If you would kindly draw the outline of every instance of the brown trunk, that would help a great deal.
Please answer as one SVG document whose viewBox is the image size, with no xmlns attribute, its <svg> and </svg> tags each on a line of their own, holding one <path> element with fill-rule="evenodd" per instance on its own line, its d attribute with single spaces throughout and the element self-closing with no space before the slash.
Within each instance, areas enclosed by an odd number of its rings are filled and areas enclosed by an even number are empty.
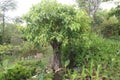
<svg viewBox="0 0 120 80">
<path fill-rule="evenodd" d="M 55 39 L 54 40 L 53 39 L 51 43 L 53 50 L 54 54 L 53 52 L 53 63 L 52 68 L 54 72 L 54 79 L 52 80 L 61 80 L 60 77 L 61 74 L 59 74 L 57 73 L 58 69 L 62 67 L 61 60 L 61 43 L 59 42 Z"/>
<path fill-rule="evenodd" d="M 54 76 L 53 80 L 61 80 L 61 77 L 59 77 L 63 74 L 59 73 L 59 69 L 62 67 L 61 60 L 61 52 L 59 51 L 55 51 L 54 54 L 53 66 Z"/>
<path fill-rule="evenodd" d="M 59 51 L 54 51 L 54 52 L 53 56 L 54 55 L 53 59 L 54 57 L 53 62 L 53 67 L 54 71 L 55 71 L 62 67 L 61 62 L 61 52 Z"/>
<path fill-rule="evenodd" d="M 73 68 L 75 67 L 75 53 L 74 49 L 75 45 L 74 47 L 73 43 L 71 43 L 72 41 L 73 40 L 69 39 L 69 46 L 68 44 L 69 50 L 69 58 L 70 62 L 68 66 L 68 68 L 72 69 Z"/>
<path fill-rule="evenodd" d="M 70 69 L 74 68 L 76 66 L 74 65 L 75 59 L 75 55 L 73 50 L 71 49 L 69 57 L 70 62 L 68 66 L 69 66 Z"/>
</svg>

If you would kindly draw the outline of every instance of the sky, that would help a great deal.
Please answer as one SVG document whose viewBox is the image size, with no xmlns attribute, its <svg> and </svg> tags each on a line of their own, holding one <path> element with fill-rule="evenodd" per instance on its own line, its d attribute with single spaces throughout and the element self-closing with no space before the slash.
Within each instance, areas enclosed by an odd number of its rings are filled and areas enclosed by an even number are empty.
<svg viewBox="0 0 120 80">
<path fill-rule="evenodd" d="M 37 4 L 37 3 L 41 1 L 39 0 L 17 0 L 17 6 L 16 10 L 7 12 L 7 16 L 9 16 L 13 18 L 13 17 L 17 16 L 21 16 L 29 11 L 30 7 L 32 7 L 33 4 Z M 75 0 L 58 0 L 58 2 L 65 4 L 72 5 L 70 4 L 75 4 Z M 115 5 L 111 4 L 108 5 L 108 3 L 104 3 L 100 6 L 104 8 L 104 9 L 108 9 L 112 7 L 113 6 Z"/>
<path fill-rule="evenodd" d="M 40 2 L 40 0 L 17 0 L 17 6 L 16 10 L 10 11 L 7 12 L 7 16 L 9 16 L 13 18 L 13 17 L 17 16 L 21 16 L 29 11 L 30 7 L 32 7 L 33 4 L 38 4 L 36 3 Z M 59 3 L 68 4 L 75 4 L 74 0 L 58 0 Z"/>
</svg>

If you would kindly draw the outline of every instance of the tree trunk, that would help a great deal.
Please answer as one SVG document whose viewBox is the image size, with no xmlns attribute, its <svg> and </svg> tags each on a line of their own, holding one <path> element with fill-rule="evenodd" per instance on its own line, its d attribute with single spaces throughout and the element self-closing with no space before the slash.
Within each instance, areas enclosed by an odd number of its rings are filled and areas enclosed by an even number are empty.
<svg viewBox="0 0 120 80">
<path fill-rule="evenodd" d="M 71 47 L 69 58 L 70 62 L 68 66 L 70 69 L 74 68 L 75 66 L 75 54 L 72 48 Z"/>
<path fill-rule="evenodd" d="M 69 42 L 68 40 L 69 44 L 68 45 L 69 49 L 69 53 L 68 51 L 69 55 L 69 58 L 70 62 L 68 66 L 68 68 L 72 69 L 73 68 L 75 67 L 75 58 L 76 54 L 75 56 L 75 51 L 74 51 L 76 46 L 73 44 L 72 39 L 69 38 Z"/>
<path fill-rule="evenodd" d="M 62 67 L 61 60 L 61 47 L 62 43 L 59 42 L 55 39 L 53 39 L 51 43 L 53 50 L 54 54 L 53 52 L 53 63 L 52 68 L 54 72 L 54 79 L 52 80 L 61 80 L 60 77 L 61 74 L 58 74 L 57 70 L 58 72 L 58 69 Z"/>
<path fill-rule="evenodd" d="M 3 17 L 2 15 L 3 19 L 3 26 L 2 37 L 2 43 L 4 43 L 4 34 L 5 22 L 5 14 L 3 10 Z"/>
<path fill-rule="evenodd" d="M 61 60 L 61 51 L 59 50 L 60 51 L 53 50 L 54 52 L 53 56 L 54 55 L 53 59 L 54 57 L 53 62 L 53 67 L 54 71 L 55 71 L 62 67 Z"/>
</svg>

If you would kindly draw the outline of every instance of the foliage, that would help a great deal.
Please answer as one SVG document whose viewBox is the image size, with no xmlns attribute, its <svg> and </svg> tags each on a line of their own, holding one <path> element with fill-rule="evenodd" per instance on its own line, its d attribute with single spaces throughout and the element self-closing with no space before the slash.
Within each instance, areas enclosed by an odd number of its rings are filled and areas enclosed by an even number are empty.
<svg viewBox="0 0 120 80">
<path fill-rule="evenodd" d="M 89 17 L 84 11 L 78 9 L 77 10 L 75 6 L 63 5 L 59 3 L 56 3 L 58 2 L 53 0 L 47 1 L 49 0 L 44 0 L 42 1 L 36 5 L 34 5 L 26 16 L 24 17 L 26 21 L 27 25 L 26 32 L 25 30 L 27 39 L 36 43 L 40 43 L 44 45 L 45 43 L 46 42 L 52 46 L 54 54 L 53 70 L 54 68 L 55 70 L 61 67 L 62 66 L 61 61 L 61 51 L 62 45 L 65 45 L 71 41 L 70 39 L 74 38 L 74 40 L 78 38 L 83 34 L 89 31 L 90 29 L 89 24 L 91 21 Z M 46 4 L 47 2 L 47 6 Z M 57 68 L 56 66 L 57 64 Z"/>
<path fill-rule="evenodd" d="M 4 54 L 9 52 L 10 49 L 11 51 L 12 47 L 11 45 L 0 45 L 0 54 L 3 54 L 4 56 Z"/>
<path fill-rule="evenodd" d="M 5 11 L 12 10 L 16 8 L 16 1 L 14 0 L 2 0 L 4 1 L 0 1 L 0 10 Z"/>
<path fill-rule="evenodd" d="M 32 68 L 37 68 L 35 69 L 40 68 L 41 68 L 41 70 L 45 68 L 45 64 L 41 62 L 43 61 L 40 60 L 30 60 L 26 61 L 19 61 L 18 64 L 24 66 L 28 67 L 26 66 L 28 66 Z"/>
<path fill-rule="evenodd" d="M 109 14 L 109 16 L 115 16 L 119 19 L 117 20 L 120 20 L 120 9 L 119 11 L 120 5 L 117 5 L 117 7 L 111 10 Z"/>
<path fill-rule="evenodd" d="M 77 2 L 79 7 L 82 8 L 87 11 L 88 14 L 93 17 L 94 15 L 95 17 L 95 14 L 97 11 L 102 1 L 103 0 L 85 0 L 87 1 L 83 0 L 76 0 L 76 2 Z"/>
<path fill-rule="evenodd" d="M 117 70 L 119 65 L 120 66 L 119 64 L 117 67 L 117 63 L 119 63 L 119 56 L 117 55 L 120 55 L 116 53 L 118 53 L 120 48 L 120 44 L 119 41 L 117 42 L 106 39 L 104 39 L 100 37 L 95 34 L 91 33 L 89 37 L 90 41 L 89 47 L 86 47 L 81 44 L 80 46 L 79 43 L 76 41 L 78 45 L 74 46 L 74 54 L 77 54 L 73 56 L 76 58 L 74 58 L 74 62 L 75 66 L 81 67 L 84 66 L 87 68 L 91 66 L 89 66 L 91 63 L 91 61 L 94 61 L 94 68 L 95 66 L 94 70 L 98 65 L 101 65 L 102 68 L 108 69 L 112 66 L 114 66 Z M 65 57 L 62 59 L 65 60 L 69 59 L 69 58 L 67 54 L 69 51 L 69 46 L 68 48 L 64 48 L 63 53 L 64 51 L 65 56 L 64 54 Z M 112 65 L 110 64 L 108 63 L 112 63 Z M 111 61 L 114 60 L 113 62 Z M 115 73 L 117 73 L 116 71 Z"/>
<path fill-rule="evenodd" d="M 6 77 L 6 80 L 13 80 L 26 79 L 32 76 L 35 72 L 34 68 L 22 66 L 23 65 L 16 65 L 14 68 L 10 69 L 8 69 L 6 75 L 5 73 Z"/>
<path fill-rule="evenodd" d="M 12 54 L 16 54 L 14 53 L 16 50 L 17 52 L 20 50 L 20 47 L 19 46 L 7 45 L 4 44 L 4 45 L 0 45 L 0 53 L 1 55 L 12 55 Z M 17 53 L 16 53 L 17 54 Z"/>
<path fill-rule="evenodd" d="M 112 40 L 106 39 L 104 39 L 97 35 L 93 33 L 92 32 L 89 36 L 89 37 L 91 44 L 89 44 L 89 47 L 85 47 L 81 48 L 82 46 L 77 43 L 77 48 L 75 48 L 75 52 L 73 53 L 77 54 L 75 58 L 74 57 L 75 61 L 74 63 L 78 66 L 76 67 L 75 67 L 70 70 L 66 68 L 67 71 L 66 72 L 64 75 L 65 76 L 60 76 L 64 79 L 68 79 L 72 80 L 77 79 L 89 79 L 87 78 L 95 80 L 104 79 L 119 79 L 119 70 L 118 72 L 120 65 L 119 66 L 120 59 L 119 55 L 120 53 L 119 48 L 120 50 L 120 44 L 119 40 L 118 42 Z M 66 67 L 67 64 L 68 66 L 69 60 L 64 63 L 65 67 Z M 68 53 L 65 55 L 66 61 L 67 59 Z M 69 48 L 63 47 L 65 48 L 64 51 L 66 48 L 68 52 L 69 50 Z M 75 45 L 74 47 L 76 47 Z M 116 75 L 117 73 L 118 75 Z M 51 75 L 52 77 L 52 74 Z"/>
<path fill-rule="evenodd" d="M 101 3 L 104 2 L 111 1 L 109 0 L 75 0 L 77 3 L 79 8 L 81 8 L 86 11 L 89 15 L 94 21 L 95 22 L 97 20 L 95 20 L 97 13 L 97 12 L 99 9 Z"/>
<path fill-rule="evenodd" d="M 1 80 L 5 80 L 6 75 L 5 77 L 5 75 L 7 72 L 7 70 L 15 66 L 13 65 L 7 64 L 10 62 L 6 59 L 5 58 L 2 62 L 1 60 L 0 69 L 0 78 Z"/>
<path fill-rule="evenodd" d="M 105 25 L 101 30 L 102 35 L 103 33 L 103 36 L 108 38 L 114 36 L 120 36 L 120 26 L 117 22 L 117 24 L 111 24 Z"/>
<path fill-rule="evenodd" d="M 96 12 L 95 23 L 95 24 L 97 27 L 101 27 L 98 25 L 102 25 L 100 24 L 103 23 L 107 18 L 108 20 L 109 14 L 108 16 L 109 11 L 104 10 L 100 9 Z"/>
<path fill-rule="evenodd" d="M 112 15 L 111 14 L 112 11 L 99 10 L 96 15 L 95 22 L 95 27 L 93 29 L 97 34 L 102 35 L 107 38 L 111 37 L 112 36 L 119 36 L 120 31 L 119 26 L 119 19 L 116 17 L 118 16 Z"/>
<path fill-rule="evenodd" d="M 6 27 L 4 29 L 4 35 L 5 33 L 4 38 L 4 42 L 7 44 L 19 45 L 23 40 L 21 39 L 21 35 L 23 35 L 19 32 L 21 31 L 18 31 L 18 28 L 16 24 L 12 23 L 7 23 L 6 21 Z M 1 32 L 0 30 L 1 40 L 0 38 L 1 41 L 1 45 L 2 43 L 2 37 L 3 37 L 2 33 L 3 35 L 2 30 L 3 32 L 2 24 L 0 24 L 0 28 Z"/>
<path fill-rule="evenodd" d="M 0 44 L 2 44 L 2 35 L 0 31 Z"/>
<path fill-rule="evenodd" d="M 115 80 L 119 80 L 120 76 L 120 70 L 119 72 L 120 66 L 120 44 L 119 40 L 120 36 L 119 13 L 119 6 L 113 10 L 109 15 L 108 12 L 100 10 L 95 14 L 96 16 L 94 19 L 95 26 L 94 28 L 95 30 L 99 29 L 99 32 L 102 33 L 105 38 L 90 31 L 89 23 L 91 23 L 91 20 L 87 14 L 84 10 L 76 8 L 75 6 L 65 5 L 56 2 L 56 0 L 42 0 L 41 2 L 33 6 L 30 10 L 24 17 L 26 21 L 27 25 L 27 27 L 21 27 L 20 24 L 17 24 L 7 23 L 5 29 L 5 36 L 4 36 L 6 44 L 0 45 L 0 80 L 53 80 L 54 77 L 57 72 L 61 71 L 60 76 L 61 80 Z M 20 57 L 24 57 L 33 55 L 38 52 L 42 52 L 48 53 L 41 59 L 35 59 L 25 60 Z M 62 59 L 63 66 L 57 70 L 53 71 L 54 70 L 52 65 L 57 65 L 59 58 L 60 60 Z M 48 57 L 52 55 L 51 52 L 54 52 L 54 56 L 57 52 L 57 57 L 55 55 L 54 57 L 56 60 L 57 58 L 56 63 L 52 64 L 48 58 Z M 2 40 L 2 33 L 1 31 L 0 34 L 0 40 Z M 21 36 L 25 40 L 23 42 L 18 40 L 21 40 Z M 12 54 L 13 57 L 14 55 L 12 62 L 10 59 Z M 6 59 L 4 55 L 7 55 L 8 60 L 4 60 Z M 89 5 L 84 5 L 84 4 L 80 6 L 86 6 L 85 8 L 89 6 Z M 9 44 L 12 40 L 13 45 Z M 94 6 L 94 4 L 89 4 L 92 6 Z M 16 25 L 19 25 L 19 27 L 16 27 Z M 17 52 L 20 55 L 16 55 Z M 2 30 L 2 26 L 0 29 Z M 62 54 L 62 58 L 60 57 Z M 88 3 L 89 0 L 87 0 Z M 60 55 L 58 55 L 59 52 Z M 46 61 L 49 60 L 49 62 Z M 18 43 L 15 42 L 20 42 Z M 20 45 L 18 46 L 15 45 Z"/>
<path fill-rule="evenodd" d="M 17 60 L 21 51 L 20 50 L 20 46 L 6 45 L 5 43 L 4 45 L 0 45 L 0 63 L 6 59 L 8 59 L 10 63 L 11 63 L 16 60 Z"/>
<path fill-rule="evenodd" d="M 27 37 L 28 39 L 32 39 L 34 42 L 37 41 L 39 42 L 41 39 L 44 39 L 50 42 L 55 38 L 56 38 L 58 42 L 61 42 L 65 40 L 69 36 L 69 32 L 71 32 L 70 36 L 71 35 L 73 37 L 72 35 L 77 36 L 76 34 L 78 33 L 82 33 L 88 29 L 88 24 L 90 21 L 89 17 L 82 11 L 80 10 L 76 10 L 74 6 L 69 6 L 56 3 L 58 2 L 54 2 L 48 1 L 48 3 L 47 1 L 48 5 L 46 5 L 46 1 L 42 1 L 42 2 L 32 7 L 31 10 L 25 17 L 27 24 L 27 33 L 28 33 Z"/>
<path fill-rule="evenodd" d="M 72 41 L 65 46 L 63 46 L 62 51 L 62 60 L 65 61 L 70 60 L 70 58 L 71 56 L 73 61 L 70 61 L 70 62 L 73 67 L 77 66 L 81 66 L 82 62 L 82 58 L 81 60 L 82 57 L 84 60 L 85 55 L 87 55 L 86 51 L 88 51 L 86 50 L 90 47 L 91 43 L 91 40 L 89 39 L 90 33 L 91 32 L 88 32 L 83 34 L 77 39 L 72 39 Z"/>
<path fill-rule="evenodd" d="M 30 42 L 25 42 L 21 44 L 20 47 L 21 55 L 25 56 L 26 55 L 35 54 L 36 52 L 34 43 Z M 32 52 L 32 50 L 33 50 L 33 51 Z"/>
<path fill-rule="evenodd" d="M 86 61 L 82 61 L 82 62 L 86 62 L 86 63 L 82 64 L 87 66 L 88 62 L 89 64 L 92 59 L 94 62 L 94 66 L 97 67 L 97 65 L 101 65 L 101 69 L 103 70 L 102 73 L 104 73 L 104 71 L 109 71 L 107 72 L 112 74 L 109 75 L 109 74 L 106 75 L 109 76 L 107 75 L 111 76 L 113 79 L 113 76 L 116 76 L 113 74 L 119 73 L 115 70 L 119 68 L 117 67 L 120 66 L 119 64 L 116 64 L 120 62 L 119 59 L 118 55 L 119 55 L 118 53 L 120 48 L 120 44 L 119 41 L 117 42 L 101 38 L 97 36 L 91 36 L 92 43 L 89 49 L 88 49 L 86 53 L 89 53 L 84 57 L 84 60 L 86 59 L 87 61 L 88 59 L 87 63 Z M 112 72 L 108 70 L 110 70 L 113 69 L 116 71 Z"/>
<path fill-rule="evenodd" d="M 4 32 L 5 24 L 6 14 L 4 13 L 10 10 L 14 10 L 16 7 L 16 2 L 13 0 L 2 0 L 4 1 L 0 1 L 0 9 L 2 12 L 2 43 L 4 43 L 5 38 L 4 40 L 5 32 L 4 34 L 5 30 Z"/>
<path fill-rule="evenodd" d="M 21 61 L 17 63 L 20 64 L 20 65 L 28 67 L 29 66 L 31 68 L 35 68 L 35 74 L 33 74 L 37 76 L 34 78 L 29 78 L 29 80 L 35 80 L 33 79 L 37 80 L 35 79 L 39 80 L 37 79 L 41 80 L 45 80 L 43 79 L 48 80 L 52 80 L 54 74 L 52 72 L 48 73 L 45 73 L 45 68 L 46 66 L 45 59 L 43 60 L 38 60 L 40 59 L 36 60 L 33 60 Z"/>
<path fill-rule="evenodd" d="M 119 16 L 119 12 L 120 14 L 119 10 L 119 6 L 118 4 L 116 8 L 114 8 L 107 13 L 107 18 L 103 20 L 101 27 L 102 25 L 101 30 L 101 34 L 102 32 L 103 36 L 108 38 L 111 39 L 110 37 L 114 36 L 118 36 L 119 38 L 120 34 L 120 26 L 119 23 L 120 23 L 119 19 L 120 21 Z M 112 37 L 112 39 L 113 39 L 113 38 Z"/>
<path fill-rule="evenodd" d="M 113 36 L 109 37 L 109 39 L 114 40 L 120 41 L 120 36 Z"/>
<path fill-rule="evenodd" d="M 105 55 L 108 57 L 103 56 L 106 58 L 104 59 L 106 59 L 112 56 L 109 55 L 113 55 L 116 54 L 116 53 L 119 49 L 120 48 L 119 43 L 120 42 L 116 42 L 109 40 L 101 38 L 98 36 L 93 34 L 93 35 L 90 36 L 90 38 L 92 41 L 92 43 L 89 49 L 91 54 L 91 55 L 95 55 L 95 54 L 98 55 L 102 55 L 100 56 Z M 93 59 L 95 58 L 91 56 L 91 59 Z M 96 56 L 94 57 L 98 58 Z M 102 58 L 104 57 L 99 57 Z M 109 56 L 107 56 L 107 55 L 108 55 Z M 98 61 L 98 60 L 97 59 L 97 61 Z"/>
</svg>

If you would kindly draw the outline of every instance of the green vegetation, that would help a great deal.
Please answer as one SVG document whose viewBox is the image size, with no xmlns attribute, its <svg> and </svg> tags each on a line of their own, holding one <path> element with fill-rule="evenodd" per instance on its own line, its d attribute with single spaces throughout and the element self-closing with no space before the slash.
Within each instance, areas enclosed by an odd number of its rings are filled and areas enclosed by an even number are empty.
<svg viewBox="0 0 120 80">
<path fill-rule="evenodd" d="M 0 31 L 0 80 L 119 80 L 120 78 L 120 9 L 119 11 L 120 5 L 117 3 L 117 7 L 110 10 L 111 11 L 106 11 L 99 9 L 99 5 L 103 2 L 110 0 L 96 0 L 98 2 L 96 5 L 94 0 L 92 1 L 90 5 L 86 5 L 89 1 L 80 0 L 76 0 L 79 6 L 77 7 L 74 5 L 67 5 L 59 3 L 55 0 L 43 0 L 37 4 L 32 6 L 30 9 L 30 11 L 21 17 L 15 19 L 12 23 L 6 20 L 6 22 L 2 19 L 6 19 L 3 13 L 3 8 L 9 10 L 16 7 L 14 1 L 10 2 L 10 0 L 7 1 L 11 3 L 9 6 L 4 5 L 8 3 L 4 3 L 0 8 L 1 12 L 0 17 Z M 93 10 L 88 10 L 95 6 L 98 6 Z M 26 26 L 22 24 L 22 21 L 25 22 Z"/>
<path fill-rule="evenodd" d="M 34 41 L 36 43 L 41 43 L 41 40 L 44 44 L 46 42 L 50 45 L 52 46 L 53 52 L 53 57 L 54 57 L 53 61 L 54 61 L 52 66 L 55 71 L 60 68 L 62 67 L 61 60 L 61 51 L 62 45 L 65 45 L 71 43 L 72 40 L 78 39 L 86 36 L 82 36 L 90 29 L 89 25 L 90 21 L 89 16 L 83 11 L 78 9 L 78 10 L 73 6 L 69 6 L 60 4 L 55 1 L 54 2 L 48 1 L 41 1 L 43 2 L 39 3 L 31 8 L 30 12 L 25 16 L 25 18 L 27 25 L 25 33 L 26 33 L 27 39 L 31 40 L 29 41 Z M 46 4 L 47 2 L 47 6 Z M 32 24 L 29 24 L 30 23 Z"/>
</svg>

